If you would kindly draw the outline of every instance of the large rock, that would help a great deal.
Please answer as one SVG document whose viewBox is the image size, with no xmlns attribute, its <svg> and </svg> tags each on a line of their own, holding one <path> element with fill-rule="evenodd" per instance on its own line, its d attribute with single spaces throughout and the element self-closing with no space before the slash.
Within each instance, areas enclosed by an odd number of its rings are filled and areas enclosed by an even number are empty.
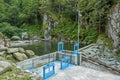
<svg viewBox="0 0 120 80">
<path fill-rule="evenodd" d="M 13 53 L 13 55 L 16 59 L 20 61 L 24 60 L 28 58 L 25 54 L 17 52 L 18 53 Z"/>
<path fill-rule="evenodd" d="M 1 53 L 0 51 L 0 56 L 3 56 L 6 52 L 7 51 L 2 51 Z"/>
<path fill-rule="evenodd" d="M 18 48 L 20 53 L 25 53 L 25 50 L 22 48 Z"/>
<path fill-rule="evenodd" d="M 15 53 L 19 51 L 19 49 L 17 48 L 8 48 L 7 51 L 8 54 Z"/>
<path fill-rule="evenodd" d="M 6 72 L 11 69 L 11 64 L 8 62 L 4 61 L 0 61 L 0 74 L 2 74 Z"/>
<path fill-rule="evenodd" d="M 29 57 L 32 57 L 36 54 L 31 50 L 26 50 L 25 54 Z"/>
<path fill-rule="evenodd" d="M 33 36 L 32 39 L 33 40 L 41 40 L 41 38 L 37 36 Z"/>
<path fill-rule="evenodd" d="M 28 38 L 28 33 L 27 32 L 23 32 L 21 36 L 22 38 L 22 40 L 28 40 L 29 36 Z"/>
<path fill-rule="evenodd" d="M 21 39 L 19 36 L 12 36 L 11 40 L 13 41 L 17 41 Z"/>
<path fill-rule="evenodd" d="M 8 48 L 6 47 L 2 47 L 1 46 L 0 51 L 7 51 Z"/>
</svg>

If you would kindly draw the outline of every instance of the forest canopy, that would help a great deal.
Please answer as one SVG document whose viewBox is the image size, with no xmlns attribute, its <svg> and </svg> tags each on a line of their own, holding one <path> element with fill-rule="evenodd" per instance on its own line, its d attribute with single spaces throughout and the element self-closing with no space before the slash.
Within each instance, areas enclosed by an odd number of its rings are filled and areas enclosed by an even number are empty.
<svg viewBox="0 0 120 80">
<path fill-rule="evenodd" d="M 80 20 L 80 36 L 79 36 L 81 41 L 85 41 L 94 42 L 98 35 L 102 33 L 105 33 L 105 29 L 106 23 L 108 19 L 109 14 L 112 8 L 119 0 L 0 0 L 0 31 L 4 33 L 6 36 L 10 37 L 14 35 L 16 35 L 20 36 L 21 32 L 27 32 L 30 34 L 38 35 L 39 32 L 39 36 L 43 37 L 44 33 L 44 30 L 43 30 L 45 26 L 43 26 L 43 20 L 44 14 L 47 14 L 49 17 L 49 21 L 58 23 L 55 28 L 56 29 L 51 30 L 50 34 L 55 36 L 58 37 L 60 32 L 63 33 L 64 38 L 68 38 L 68 37 L 73 40 L 77 40 L 78 13 L 78 11 L 79 9 L 82 15 L 82 16 Z"/>
</svg>

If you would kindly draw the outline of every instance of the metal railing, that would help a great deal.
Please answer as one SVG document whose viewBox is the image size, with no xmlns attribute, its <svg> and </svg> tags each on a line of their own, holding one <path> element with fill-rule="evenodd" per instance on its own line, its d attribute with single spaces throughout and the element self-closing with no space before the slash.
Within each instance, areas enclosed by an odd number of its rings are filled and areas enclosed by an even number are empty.
<svg viewBox="0 0 120 80">
<path fill-rule="evenodd" d="M 38 56 L 33 58 L 22 61 L 17 63 L 18 68 L 26 69 L 35 67 L 39 67 L 49 62 L 56 60 L 56 52 L 55 52 L 41 56 Z"/>
</svg>

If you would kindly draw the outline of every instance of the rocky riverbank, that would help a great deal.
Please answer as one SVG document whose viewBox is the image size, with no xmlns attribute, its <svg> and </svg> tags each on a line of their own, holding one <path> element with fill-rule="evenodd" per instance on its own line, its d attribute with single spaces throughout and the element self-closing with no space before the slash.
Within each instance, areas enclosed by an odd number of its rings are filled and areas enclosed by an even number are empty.
<svg viewBox="0 0 120 80">
<path fill-rule="evenodd" d="M 80 49 L 81 54 L 85 55 L 87 58 L 90 58 L 98 61 L 110 67 L 119 71 L 120 71 L 120 58 L 114 55 L 116 54 L 113 54 L 114 50 L 107 49 L 109 48 L 106 46 L 104 47 L 100 44 L 92 44 L 90 45 Z M 96 67 L 93 68 L 96 69 L 104 71 L 103 70 L 105 69 L 100 69 L 99 67 L 99 69 Z M 86 64 L 84 65 L 89 67 L 89 63 L 87 66 Z"/>
<path fill-rule="evenodd" d="M 20 48 L 15 48 L 1 47 L 0 50 L 0 80 L 34 80 L 41 79 L 39 75 L 38 77 L 38 75 L 33 73 L 29 73 L 25 71 L 18 68 L 17 67 L 16 62 L 25 60 L 26 59 L 31 58 L 35 56 L 35 53 L 31 50 L 24 50 L 23 48 L 19 47 Z"/>
<path fill-rule="evenodd" d="M 24 50 L 24 49 L 20 47 L 18 48 L 13 48 L 4 47 L 0 48 L 0 56 L 6 58 L 8 61 L 10 59 L 20 61 L 30 58 L 35 56 L 35 53 L 31 50 Z"/>
<path fill-rule="evenodd" d="M 12 62 L 4 60 L 0 61 L 1 66 L 0 64 L 0 80 L 42 80 L 42 79 L 38 74 L 32 73 L 27 72 L 21 69 L 17 68 L 16 64 Z M 4 66 L 3 67 L 3 65 L 4 65 Z"/>
</svg>

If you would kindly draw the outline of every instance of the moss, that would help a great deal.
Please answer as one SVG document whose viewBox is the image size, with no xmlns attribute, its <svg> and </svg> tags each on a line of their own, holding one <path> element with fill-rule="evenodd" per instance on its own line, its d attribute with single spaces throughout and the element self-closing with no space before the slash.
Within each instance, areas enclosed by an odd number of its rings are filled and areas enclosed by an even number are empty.
<svg viewBox="0 0 120 80">
<path fill-rule="evenodd" d="M 120 57 L 120 48 L 117 53 L 114 55 Z"/>
<path fill-rule="evenodd" d="M 104 34 L 100 34 L 98 37 L 98 39 L 102 39 L 103 43 L 103 45 L 107 45 L 110 50 L 113 50 L 113 46 L 112 41 L 108 38 L 109 37 Z"/>
<path fill-rule="evenodd" d="M 30 80 L 30 76 L 26 75 L 25 76 L 23 79 L 24 80 Z"/>
<path fill-rule="evenodd" d="M 120 57 L 120 52 L 115 55 L 119 57 Z"/>
<path fill-rule="evenodd" d="M 2 80 L 6 80 L 8 76 L 10 79 L 12 77 L 13 80 L 14 78 L 13 74 L 15 74 L 15 75 L 19 73 L 21 73 L 19 72 L 21 71 L 16 68 L 12 66 L 11 70 L 12 69 L 11 71 L 7 71 L 7 72 L 1 75 L 0 74 L 0 79 Z"/>
<path fill-rule="evenodd" d="M 30 78 L 28 74 L 26 74 L 24 75 L 24 73 L 19 69 L 14 66 L 12 66 L 11 70 L 6 72 L 6 73 L 0 75 L 0 80 L 7 80 L 8 77 L 10 80 L 30 80 Z M 22 74 L 23 76 L 23 79 L 18 78 L 18 77 L 16 76 L 20 74 Z"/>
</svg>

